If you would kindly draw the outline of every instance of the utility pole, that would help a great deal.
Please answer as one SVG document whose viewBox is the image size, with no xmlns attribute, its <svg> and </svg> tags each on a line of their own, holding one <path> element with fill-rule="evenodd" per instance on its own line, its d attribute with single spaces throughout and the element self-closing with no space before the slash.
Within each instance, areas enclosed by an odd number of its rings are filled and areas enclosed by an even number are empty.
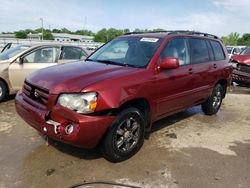
<svg viewBox="0 0 250 188">
<path fill-rule="evenodd" d="M 82 30 L 87 30 L 86 26 L 87 22 L 87 16 L 85 16 L 84 21 L 84 29 Z"/>
<path fill-rule="evenodd" d="M 41 22 L 42 30 L 42 42 L 43 40 L 43 29 L 44 31 L 43 24 L 43 18 L 40 18 Z"/>
</svg>

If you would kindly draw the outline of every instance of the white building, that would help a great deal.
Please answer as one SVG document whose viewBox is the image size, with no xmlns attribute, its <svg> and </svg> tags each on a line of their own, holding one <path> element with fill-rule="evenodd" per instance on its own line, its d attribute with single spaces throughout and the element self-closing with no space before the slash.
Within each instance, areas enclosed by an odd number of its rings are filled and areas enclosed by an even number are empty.
<svg viewBox="0 0 250 188">
<path fill-rule="evenodd" d="M 93 42 L 94 37 L 92 36 L 87 36 L 79 35 L 64 33 L 52 33 L 53 36 L 55 41 L 64 42 L 78 41 L 81 42 Z"/>
<path fill-rule="evenodd" d="M 34 34 L 31 33 L 27 34 L 27 39 L 32 40 L 41 40 L 42 33 L 41 35 L 41 33 L 37 34 Z M 10 34 L 0 34 L 0 39 L 7 39 L 5 40 L 10 39 L 16 39 L 16 34 L 12 33 Z"/>
</svg>

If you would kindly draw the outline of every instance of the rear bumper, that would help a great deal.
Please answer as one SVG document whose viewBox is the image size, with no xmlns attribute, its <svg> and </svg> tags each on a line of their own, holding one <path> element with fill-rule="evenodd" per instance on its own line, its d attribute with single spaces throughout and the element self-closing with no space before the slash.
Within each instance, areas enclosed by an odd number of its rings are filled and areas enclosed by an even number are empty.
<svg viewBox="0 0 250 188">
<path fill-rule="evenodd" d="M 250 74 L 248 73 L 243 72 L 236 69 L 234 69 L 232 75 L 232 81 L 243 83 L 248 84 L 250 84 Z"/>
<path fill-rule="evenodd" d="M 99 142 L 104 134 L 115 118 L 114 116 L 92 116 L 82 115 L 65 108 L 59 105 L 55 105 L 51 111 L 35 107 L 27 102 L 26 97 L 22 92 L 18 92 L 15 100 L 16 108 L 17 113 L 30 125 L 41 133 L 55 140 L 70 144 L 76 146 L 84 148 L 94 148 Z M 58 132 L 56 133 L 54 125 L 47 123 L 49 119 L 59 123 Z M 70 124 L 74 127 L 72 134 L 66 134 L 65 127 Z"/>
</svg>

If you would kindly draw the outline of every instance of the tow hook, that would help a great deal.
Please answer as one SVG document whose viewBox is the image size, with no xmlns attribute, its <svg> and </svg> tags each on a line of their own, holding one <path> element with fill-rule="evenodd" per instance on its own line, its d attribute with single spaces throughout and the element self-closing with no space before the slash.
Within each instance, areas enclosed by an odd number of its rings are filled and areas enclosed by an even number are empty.
<svg viewBox="0 0 250 188">
<path fill-rule="evenodd" d="M 59 134 L 59 128 L 61 124 L 52 120 L 49 120 L 45 122 L 48 123 L 46 124 L 53 125 L 54 126 L 54 130 L 55 134 Z"/>
</svg>

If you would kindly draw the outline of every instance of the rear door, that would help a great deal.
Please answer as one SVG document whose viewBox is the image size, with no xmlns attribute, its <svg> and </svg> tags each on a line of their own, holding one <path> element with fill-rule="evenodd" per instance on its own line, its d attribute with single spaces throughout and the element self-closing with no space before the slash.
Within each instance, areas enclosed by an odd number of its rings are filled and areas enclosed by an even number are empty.
<svg viewBox="0 0 250 188">
<path fill-rule="evenodd" d="M 213 71 L 213 67 L 217 67 L 214 63 L 214 58 L 212 50 L 210 45 L 206 39 L 200 38 L 191 37 L 189 40 L 191 59 L 191 63 L 193 67 L 194 73 L 195 75 L 196 73 L 196 78 L 197 78 L 194 83 L 195 87 L 193 91 L 192 89 L 191 95 L 193 95 L 196 100 L 194 102 L 196 103 L 203 102 L 207 97 L 210 92 L 211 86 L 211 82 L 212 84 L 214 80 L 212 72 Z"/>
<path fill-rule="evenodd" d="M 188 107 L 193 103 L 193 97 L 189 94 L 195 87 L 194 82 L 195 84 L 196 76 L 197 75 L 193 74 L 193 69 L 190 63 L 190 59 L 189 50 L 188 39 L 179 37 L 178 38 L 174 38 L 169 41 L 161 53 L 160 59 L 171 57 L 178 58 L 180 63 L 180 67 L 176 69 L 161 69 L 159 73 L 156 76 L 154 91 L 157 105 L 157 115 L 158 119 L 163 117 L 167 115 Z"/>
<path fill-rule="evenodd" d="M 214 60 L 212 64 L 211 62 L 211 74 L 212 72 L 211 79 L 211 86 L 215 86 L 214 85 L 223 75 L 221 74 L 225 74 L 223 72 L 224 68 L 228 67 L 227 61 L 225 64 L 226 56 L 226 54 L 225 54 L 223 49 L 222 46 L 219 41 L 214 40 L 210 40 L 210 42 L 214 56 Z"/>
<path fill-rule="evenodd" d="M 46 67 L 52 66 L 57 64 L 59 52 L 60 52 L 60 48 L 58 47 L 43 47 L 34 50 L 26 54 L 19 59 L 21 59 L 21 63 L 19 63 L 15 62 L 10 65 L 9 70 L 9 77 L 12 88 L 17 90 L 21 89 L 22 86 L 26 76 L 35 71 Z"/>
</svg>

